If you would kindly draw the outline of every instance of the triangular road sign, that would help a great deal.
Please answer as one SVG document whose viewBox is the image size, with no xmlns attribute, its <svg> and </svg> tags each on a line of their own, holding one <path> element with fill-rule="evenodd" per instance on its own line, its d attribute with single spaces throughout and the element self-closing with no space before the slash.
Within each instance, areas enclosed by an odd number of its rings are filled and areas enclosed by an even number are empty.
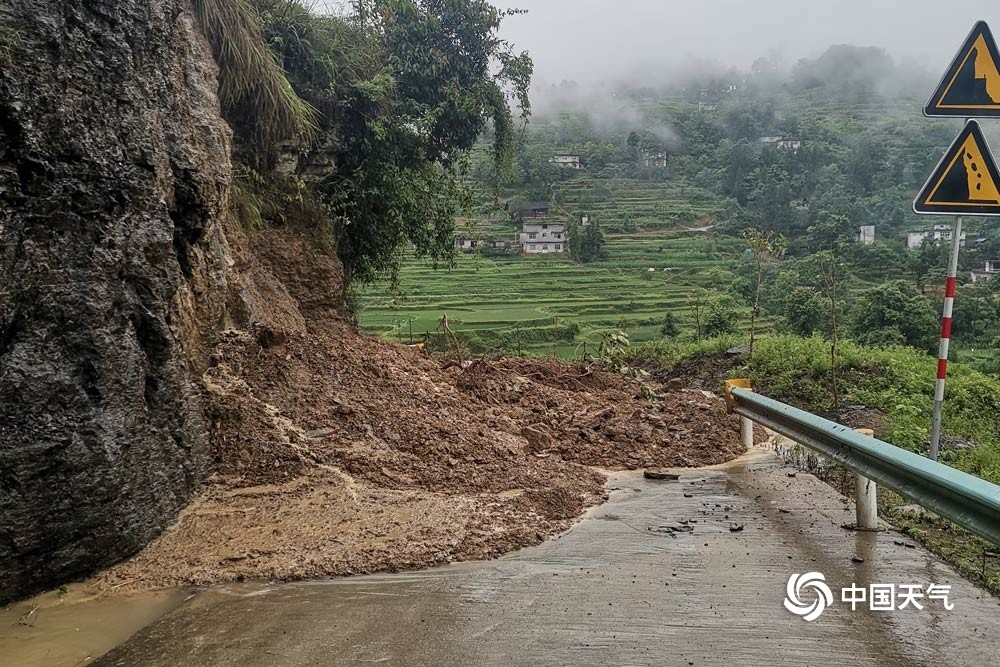
<svg viewBox="0 0 1000 667">
<path fill-rule="evenodd" d="M 978 123 L 970 119 L 935 169 L 914 202 L 914 212 L 921 214 L 980 215 L 1000 215 L 1000 173 Z"/>
<path fill-rule="evenodd" d="M 1000 117 L 1000 52 L 986 21 L 979 21 L 975 25 L 930 99 L 924 107 L 924 115 L 931 117 Z"/>
</svg>

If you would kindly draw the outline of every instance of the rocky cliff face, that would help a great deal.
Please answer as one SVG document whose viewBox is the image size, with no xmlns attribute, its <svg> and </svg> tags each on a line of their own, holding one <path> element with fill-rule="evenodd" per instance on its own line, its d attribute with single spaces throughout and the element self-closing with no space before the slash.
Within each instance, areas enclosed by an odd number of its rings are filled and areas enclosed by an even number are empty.
<svg viewBox="0 0 1000 667">
<path fill-rule="evenodd" d="M 207 362 L 207 336 L 225 321 L 229 254 L 220 221 L 226 209 L 230 178 L 230 132 L 218 113 L 216 73 L 209 46 L 197 30 L 188 0 L 4 0 L 0 5 L 0 602 L 79 576 L 136 551 L 169 523 L 200 483 L 209 453 L 196 379 Z"/>
</svg>

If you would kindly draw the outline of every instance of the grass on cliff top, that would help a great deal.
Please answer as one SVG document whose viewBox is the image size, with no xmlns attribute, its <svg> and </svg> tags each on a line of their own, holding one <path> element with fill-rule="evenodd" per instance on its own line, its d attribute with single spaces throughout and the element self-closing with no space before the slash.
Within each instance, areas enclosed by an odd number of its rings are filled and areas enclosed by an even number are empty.
<svg viewBox="0 0 1000 667">
<path fill-rule="evenodd" d="M 296 94 L 276 58 L 264 40 L 260 18 L 255 8 L 245 0 L 194 0 L 195 12 L 202 29 L 212 46 L 219 69 L 219 94 L 226 117 L 231 121 L 238 115 L 238 125 L 248 127 L 255 138 L 268 143 L 291 137 L 311 137 L 316 129 L 315 110 Z"/>
</svg>

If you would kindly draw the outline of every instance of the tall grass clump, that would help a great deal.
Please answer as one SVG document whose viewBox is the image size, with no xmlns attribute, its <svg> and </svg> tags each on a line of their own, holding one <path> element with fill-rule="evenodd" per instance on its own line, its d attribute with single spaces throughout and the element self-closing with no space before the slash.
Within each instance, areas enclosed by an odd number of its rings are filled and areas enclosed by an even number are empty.
<svg viewBox="0 0 1000 667">
<path fill-rule="evenodd" d="M 296 94 L 278 61 L 264 40 L 260 18 L 255 8 L 245 0 L 195 0 L 194 5 L 197 18 L 212 47 L 219 70 L 219 92 L 224 114 L 236 131 L 262 147 L 272 146 L 277 142 L 292 138 L 311 139 L 317 127 L 315 110 Z"/>
</svg>

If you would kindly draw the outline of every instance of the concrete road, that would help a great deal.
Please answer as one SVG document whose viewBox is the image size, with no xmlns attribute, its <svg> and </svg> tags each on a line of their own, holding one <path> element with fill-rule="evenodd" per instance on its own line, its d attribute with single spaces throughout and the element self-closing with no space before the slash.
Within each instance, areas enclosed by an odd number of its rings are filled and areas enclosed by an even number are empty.
<svg viewBox="0 0 1000 667">
<path fill-rule="evenodd" d="M 383 664 L 388 665 L 717 665 L 736 666 L 797 665 L 1000 665 L 1000 607 L 997 600 L 968 583 L 926 551 L 908 546 L 898 533 L 864 534 L 841 529 L 854 513 L 834 490 L 800 471 L 795 477 L 770 453 L 757 450 L 739 461 L 719 468 L 682 472 L 679 481 L 652 481 L 633 474 L 614 477 L 611 500 L 562 537 L 494 562 L 459 565 L 432 571 L 295 585 L 219 587 L 197 596 L 98 661 L 101 666 L 262 666 Z M 926 608 L 878 612 L 840 602 L 842 588 L 856 584 L 951 584 L 950 612 L 938 601 L 922 600 Z M 784 609 L 786 583 L 792 573 L 823 572 L 835 600 L 817 620 L 808 622 Z"/>
</svg>

